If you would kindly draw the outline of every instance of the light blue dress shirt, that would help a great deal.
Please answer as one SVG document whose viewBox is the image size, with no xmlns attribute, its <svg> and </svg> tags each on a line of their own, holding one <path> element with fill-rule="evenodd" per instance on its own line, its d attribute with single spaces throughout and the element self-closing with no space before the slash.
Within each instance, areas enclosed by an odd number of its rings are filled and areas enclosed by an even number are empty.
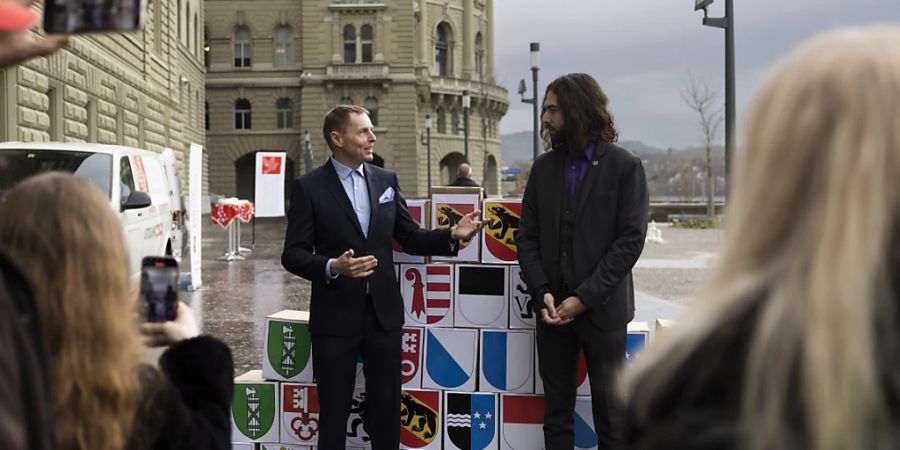
<svg viewBox="0 0 900 450">
<path fill-rule="evenodd" d="M 331 161 L 354 211 L 364 235 L 367 237 L 371 208 L 370 200 L 364 172 L 362 165 L 355 169 L 349 167 L 337 161 L 332 157 Z M 333 279 L 338 277 L 336 275 L 332 276 L 331 271 L 332 258 L 326 264 L 326 276 Z"/>
</svg>

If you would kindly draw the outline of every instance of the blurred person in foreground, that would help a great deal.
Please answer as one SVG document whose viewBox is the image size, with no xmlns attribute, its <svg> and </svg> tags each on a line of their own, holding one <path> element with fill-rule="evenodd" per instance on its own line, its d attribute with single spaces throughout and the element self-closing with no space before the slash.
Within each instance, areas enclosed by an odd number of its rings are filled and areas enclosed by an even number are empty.
<svg viewBox="0 0 900 450">
<path fill-rule="evenodd" d="M 665 340 L 638 358 L 628 379 L 627 441 L 629 448 L 868 449 L 900 448 L 900 264 L 900 191 L 896 181 L 900 176 L 900 28 L 874 28 L 834 31 L 806 43 L 785 60 L 760 91 L 748 117 L 747 140 L 738 155 L 735 185 L 727 214 L 727 238 L 717 266 L 695 303 Z"/>
<path fill-rule="evenodd" d="M 104 196 L 87 181 L 65 173 L 51 172 L 27 179 L 8 192 L 0 216 L 0 250 L 18 265 L 33 287 L 48 360 L 50 390 L 60 448 L 84 450 L 122 449 L 167 449 L 230 448 L 230 404 L 232 396 L 233 370 L 230 350 L 212 337 L 198 336 L 190 308 L 180 303 L 175 322 L 138 325 L 137 300 L 133 294 L 121 225 Z M 140 341 L 152 346 L 172 345 L 160 358 L 160 370 L 143 363 L 145 350 Z"/>
<path fill-rule="evenodd" d="M 634 290 L 631 270 L 641 254 L 646 234 L 648 211 L 648 192 L 643 166 L 638 156 L 615 143 L 618 137 L 606 95 L 594 78 L 586 74 L 575 73 L 559 77 L 548 85 L 542 106 L 542 127 L 552 144 L 552 150 L 538 156 L 531 170 L 522 202 L 522 214 L 517 239 L 519 264 L 532 297 L 534 310 L 540 317 L 536 324 L 536 338 L 540 375 L 545 391 L 544 444 L 548 450 L 572 450 L 575 444 L 574 417 L 577 390 L 576 381 L 580 352 L 584 353 L 590 384 L 592 411 L 600 449 L 619 448 L 622 405 L 615 391 L 614 378 L 626 359 L 627 324 L 634 318 Z"/>
<path fill-rule="evenodd" d="M 37 317 L 31 288 L 19 269 L 0 252 L 0 381 L 0 448 L 11 450 L 40 450 L 57 448 L 43 346 L 40 322 Z M 54 36 L 41 40 L 33 39 L 28 30 L 37 21 L 37 14 L 27 6 L 31 1 L 14 1 L 0 0 L 0 70 L 13 66 L 35 56 L 47 56 L 69 43 L 68 36 Z"/>
</svg>

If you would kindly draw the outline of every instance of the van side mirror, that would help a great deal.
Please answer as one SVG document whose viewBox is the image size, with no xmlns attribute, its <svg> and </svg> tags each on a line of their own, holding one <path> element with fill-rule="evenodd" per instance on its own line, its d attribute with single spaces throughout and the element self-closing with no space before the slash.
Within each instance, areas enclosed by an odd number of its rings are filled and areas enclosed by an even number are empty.
<svg viewBox="0 0 900 450">
<path fill-rule="evenodd" d="M 145 208 L 151 205 L 151 199 L 148 193 L 141 191 L 132 191 L 126 200 L 122 203 L 121 207 L 122 211 L 133 209 Z"/>
</svg>

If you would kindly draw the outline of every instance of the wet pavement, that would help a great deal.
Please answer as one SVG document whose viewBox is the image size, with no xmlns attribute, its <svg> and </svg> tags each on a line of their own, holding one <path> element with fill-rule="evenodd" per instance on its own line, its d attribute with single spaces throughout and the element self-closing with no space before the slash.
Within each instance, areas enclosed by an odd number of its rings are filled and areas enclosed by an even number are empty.
<svg viewBox="0 0 900 450">
<path fill-rule="evenodd" d="M 182 299 L 193 308 L 203 332 L 219 338 L 231 347 L 234 357 L 236 374 L 261 367 L 262 363 L 265 316 L 286 309 L 309 310 L 310 283 L 282 269 L 280 259 L 286 225 L 285 218 L 255 219 L 255 244 L 253 226 L 244 224 L 242 231 L 242 245 L 253 250 L 244 260 L 228 262 L 215 259 L 223 254 L 227 246 L 227 232 L 210 221 L 209 216 L 203 216 L 203 286 L 195 292 L 182 292 Z M 721 230 L 694 230 L 676 229 L 663 224 L 659 226 L 665 243 L 648 242 L 634 272 L 636 291 L 636 321 L 649 322 L 652 337 L 656 318 L 677 319 L 691 295 L 707 277 L 722 239 Z M 182 271 L 190 270 L 186 254 Z"/>
</svg>

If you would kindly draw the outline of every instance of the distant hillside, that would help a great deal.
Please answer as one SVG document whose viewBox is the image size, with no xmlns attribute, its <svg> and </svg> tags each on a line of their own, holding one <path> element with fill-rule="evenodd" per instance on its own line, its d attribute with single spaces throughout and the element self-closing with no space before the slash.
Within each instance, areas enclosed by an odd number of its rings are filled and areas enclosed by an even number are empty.
<svg viewBox="0 0 900 450">
<path fill-rule="evenodd" d="M 533 146 L 532 141 L 533 133 L 528 131 L 524 131 L 505 135 L 501 135 L 501 150 L 502 164 L 509 165 L 515 162 L 530 161 L 533 156 Z M 619 144 L 643 157 L 652 154 L 664 152 L 666 150 L 644 144 L 639 141 L 621 141 Z"/>
</svg>

